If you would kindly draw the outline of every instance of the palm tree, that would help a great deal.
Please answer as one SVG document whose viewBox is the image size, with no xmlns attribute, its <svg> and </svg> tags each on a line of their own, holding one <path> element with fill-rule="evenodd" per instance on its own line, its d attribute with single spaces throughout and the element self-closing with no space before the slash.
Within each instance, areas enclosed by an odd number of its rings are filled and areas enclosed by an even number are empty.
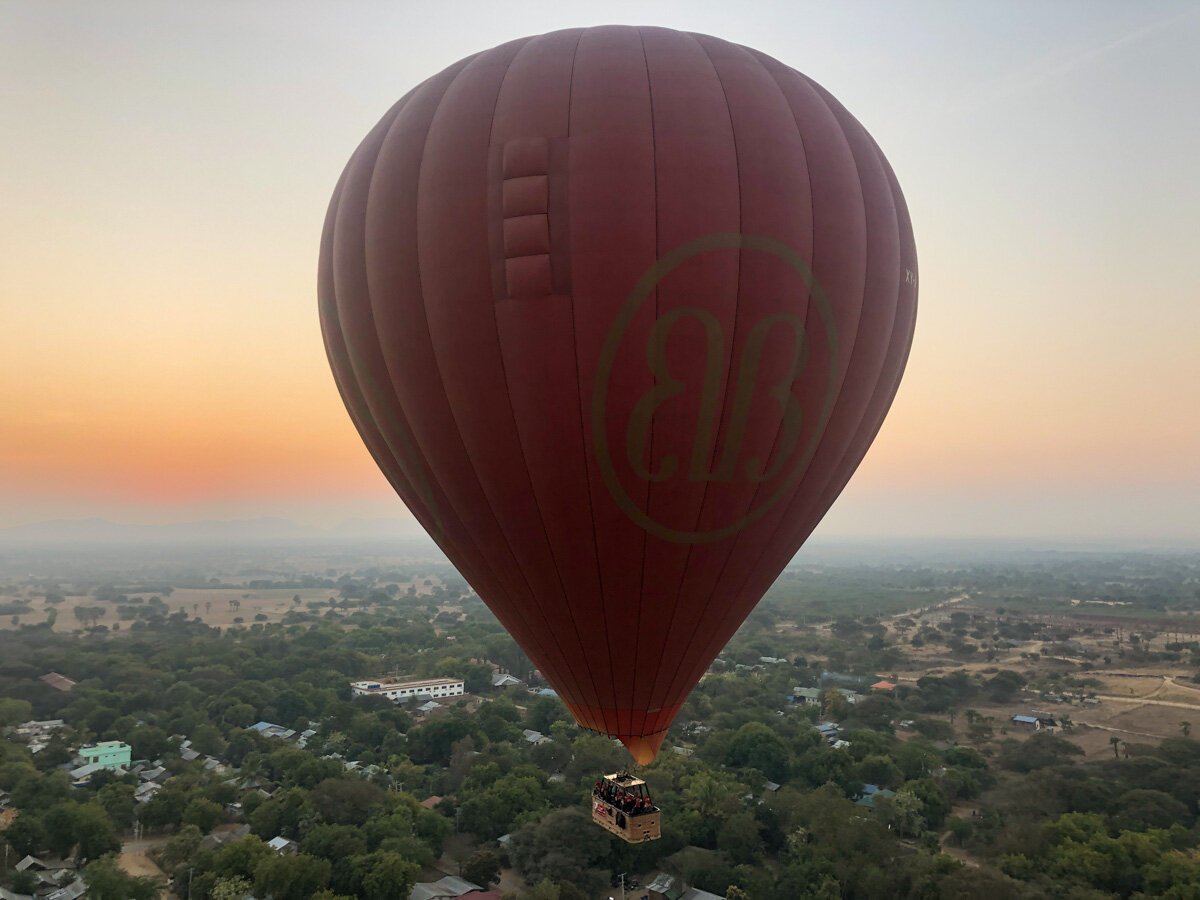
<svg viewBox="0 0 1200 900">
<path fill-rule="evenodd" d="M 1114 751 L 1114 758 L 1119 759 L 1119 753 L 1118 746 L 1120 743 L 1120 738 L 1113 734 L 1108 740 Z"/>
</svg>

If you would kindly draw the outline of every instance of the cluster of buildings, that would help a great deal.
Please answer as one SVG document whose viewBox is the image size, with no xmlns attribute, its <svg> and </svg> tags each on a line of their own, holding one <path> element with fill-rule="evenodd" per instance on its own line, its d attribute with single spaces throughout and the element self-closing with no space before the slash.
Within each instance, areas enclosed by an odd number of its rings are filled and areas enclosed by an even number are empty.
<svg viewBox="0 0 1200 900">
<path fill-rule="evenodd" d="M 28 873 L 37 884 L 35 895 L 24 895 L 0 888 L 0 900 L 79 900 L 87 895 L 87 885 L 78 872 L 74 861 L 43 858 L 27 855 L 13 866 L 15 871 Z"/>
<path fill-rule="evenodd" d="M 867 692 L 885 694 L 889 694 L 895 691 L 896 685 L 893 681 L 877 676 L 860 676 L 827 671 L 821 673 L 818 687 L 795 686 L 786 699 L 791 703 L 817 706 L 821 704 L 823 695 L 832 692 L 839 693 L 851 706 L 862 700 Z"/>
<path fill-rule="evenodd" d="M 1059 731 L 1061 726 L 1058 720 L 1050 716 L 1038 715 L 1013 715 L 1010 722 L 1016 727 L 1026 730 L 1053 733 Z"/>
<path fill-rule="evenodd" d="M 45 749 L 56 732 L 65 727 L 64 720 L 60 719 L 29 721 L 16 726 L 13 730 L 14 735 L 25 742 L 31 753 L 35 755 Z"/>
</svg>

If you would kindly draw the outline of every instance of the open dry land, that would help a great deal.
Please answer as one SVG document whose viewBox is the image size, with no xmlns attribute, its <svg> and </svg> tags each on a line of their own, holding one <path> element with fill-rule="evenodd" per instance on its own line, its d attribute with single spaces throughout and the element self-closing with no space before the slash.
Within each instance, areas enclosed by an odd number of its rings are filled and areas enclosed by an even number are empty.
<svg viewBox="0 0 1200 900">
<path fill-rule="evenodd" d="M 211 626 L 218 627 L 259 622 L 279 622 L 291 609 L 308 610 L 309 604 L 320 603 L 325 610 L 331 602 L 339 599 L 338 591 L 330 588 L 277 588 L 255 589 L 223 586 L 210 588 L 177 588 L 162 598 L 167 614 L 182 612 Z M 43 596 L 24 598 L 0 595 L 0 604 L 21 602 L 29 604 L 29 612 L 18 615 L 14 623 L 12 615 L 0 616 L 0 629 L 13 629 L 25 625 L 36 625 L 46 622 L 49 610 L 58 609 L 53 631 L 61 633 L 84 630 L 84 625 L 73 613 L 75 606 L 104 607 L 107 612 L 98 622 L 110 627 L 119 622 L 126 629 L 132 620 L 122 620 L 118 617 L 117 604 L 98 601 L 90 595 L 67 595 L 65 601 L 50 605 Z M 428 596 L 440 582 L 433 576 L 399 584 L 402 594 L 412 587 L 418 596 Z M 147 592 L 130 594 L 130 601 L 145 603 L 154 594 Z"/>
<path fill-rule="evenodd" d="M 1018 641 L 989 658 L 954 659 L 943 646 L 906 647 L 903 670 L 895 673 L 901 683 L 961 671 L 986 677 L 1006 668 L 1022 673 L 1030 683 L 1065 675 L 1085 680 L 1088 686 L 1075 692 L 1022 691 L 1012 702 L 1000 705 L 977 704 L 974 711 L 991 721 L 997 739 L 1026 737 L 1033 732 L 1011 722 L 1013 715 L 1041 715 L 1071 723 L 1064 735 L 1090 756 L 1113 753 L 1112 737 L 1129 744 L 1152 743 L 1190 729 L 1193 723 L 1200 732 L 1200 685 L 1192 682 L 1190 668 L 1167 664 L 1132 665 L 1121 658 L 1130 646 L 1128 634 L 1119 633 L 1110 625 L 1093 624 L 1091 617 L 1062 618 L 1062 627 L 1071 632 L 1069 652 L 1063 653 L 1062 645 L 1040 640 Z M 953 611 L 976 612 L 964 598 L 956 598 L 930 608 L 889 617 L 889 638 L 906 643 L 915 626 L 945 622 Z M 960 715 L 955 724 L 961 740 L 966 740 L 967 724 Z M 1166 643 L 1169 623 L 1157 643 Z"/>
</svg>

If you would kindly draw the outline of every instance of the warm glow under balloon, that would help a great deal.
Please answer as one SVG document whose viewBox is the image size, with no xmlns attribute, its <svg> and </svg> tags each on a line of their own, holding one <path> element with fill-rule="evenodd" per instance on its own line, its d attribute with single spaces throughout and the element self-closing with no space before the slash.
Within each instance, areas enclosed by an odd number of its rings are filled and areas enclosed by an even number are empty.
<svg viewBox="0 0 1200 900">
<path fill-rule="evenodd" d="M 365 443 L 399 495 L 552 684 L 581 725 L 621 738 L 638 762 L 650 762 L 688 692 L 824 515 L 861 461 L 895 396 L 911 343 L 916 307 L 916 261 L 910 220 L 894 173 L 865 129 L 823 87 L 766 55 L 715 38 L 658 28 L 602 27 L 562 31 L 510 42 L 459 62 L 413 89 L 388 112 L 357 149 L 338 183 L 325 224 L 320 261 L 320 313 L 328 355 L 345 403 Z"/>
</svg>

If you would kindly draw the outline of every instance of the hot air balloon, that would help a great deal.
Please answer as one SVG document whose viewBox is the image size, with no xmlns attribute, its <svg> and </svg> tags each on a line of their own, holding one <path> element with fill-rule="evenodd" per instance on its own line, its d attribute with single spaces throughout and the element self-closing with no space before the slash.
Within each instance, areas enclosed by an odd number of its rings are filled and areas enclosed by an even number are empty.
<svg viewBox="0 0 1200 900">
<path fill-rule="evenodd" d="M 820 85 L 763 53 L 708 36 L 660 28 L 616 26 L 566 30 L 515 40 L 459 61 L 406 93 L 363 140 L 340 177 L 325 222 L 319 265 L 320 316 L 328 358 L 347 409 L 371 454 L 407 506 L 551 683 L 580 725 L 621 739 L 638 764 L 650 762 L 691 688 L 822 518 L 859 464 L 893 402 L 915 327 L 917 269 L 911 226 L 897 179 L 864 128 Z"/>
</svg>

